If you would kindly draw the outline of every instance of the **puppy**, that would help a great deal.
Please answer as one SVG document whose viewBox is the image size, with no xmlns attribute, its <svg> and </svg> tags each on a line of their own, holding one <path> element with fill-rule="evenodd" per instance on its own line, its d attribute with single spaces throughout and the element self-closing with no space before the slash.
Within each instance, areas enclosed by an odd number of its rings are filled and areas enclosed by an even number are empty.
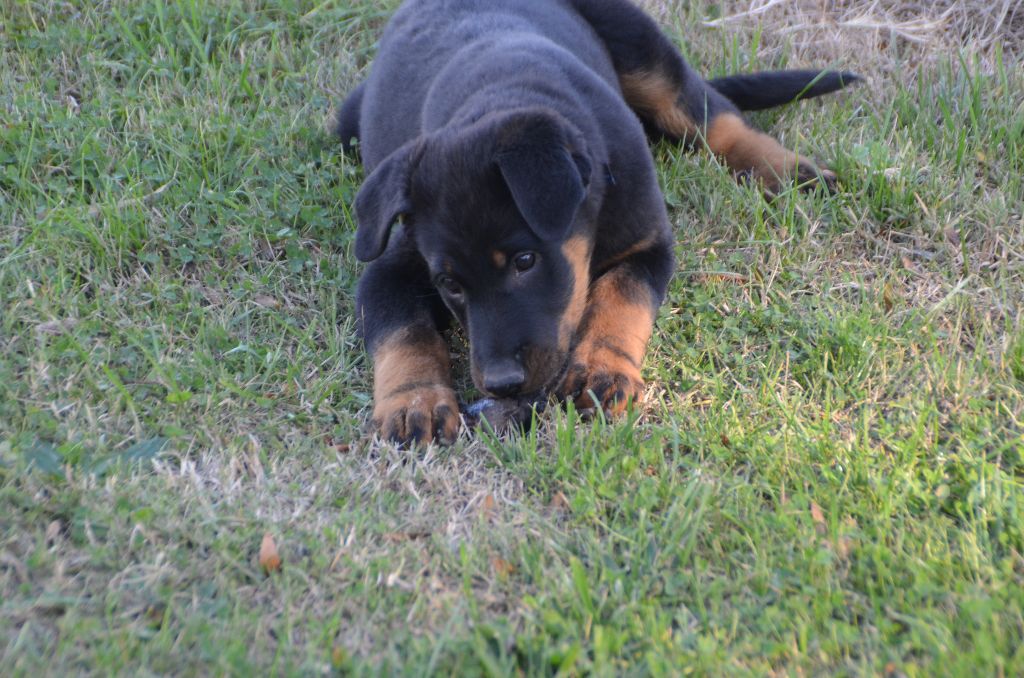
<svg viewBox="0 0 1024 678">
<path fill-rule="evenodd" d="M 460 419 L 443 332 L 454 316 L 469 335 L 472 380 L 481 391 L 496 398 L 538 400 L 550 394 L 617 415 L 643 393 L 641 362 L 673 268 L 672 236 L 647 139 L 652 135 L 690 144 L 700 142 L 736 172 L 774 191 L 788 181 L 833 183 L 836 176 L 749 126 L 740 113 L 833 91 L 858 78 L 846 72 L 784 71 L 706 81 L 694 71 L 651 19 L 627 0 L 408 0 L 388 23 L 369 77 L 342 103 L 336 130 L 348 150 L 356 139 L 367 177 L 356 198 L 355 256 L 368 264 L 357 289 L 359 331 L 374 362 L 374 423 L 385 437 L 405 443 L 455 440 Z"/>
</svg>

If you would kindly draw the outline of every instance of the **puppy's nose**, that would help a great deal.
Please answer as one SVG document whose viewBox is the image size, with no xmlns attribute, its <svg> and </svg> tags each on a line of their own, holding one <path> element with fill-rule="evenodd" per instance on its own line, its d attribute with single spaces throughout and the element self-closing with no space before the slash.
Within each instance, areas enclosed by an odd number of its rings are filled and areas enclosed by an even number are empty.
<svg viewBox="0 0 1024 678">
<path fill-rule="evenodd" d="M 490 394 L 497 397 L 508 397 L 516 395 L 521 391 L 526 377 L 524 369 L 517 362 L 509 361 L 490 366 L 484 370 L 483 379 L 483 388 Z"/>
</svg>

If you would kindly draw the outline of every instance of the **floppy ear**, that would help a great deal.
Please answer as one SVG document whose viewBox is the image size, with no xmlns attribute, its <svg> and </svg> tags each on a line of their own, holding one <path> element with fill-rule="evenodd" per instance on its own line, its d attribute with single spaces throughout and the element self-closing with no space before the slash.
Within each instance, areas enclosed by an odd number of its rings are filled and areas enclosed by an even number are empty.
<svg viewBox="0 0 1024 678">
<path fill-rule="evenodd" d="M 519 211 L 530 227 L 539 237 L 557 241 L 565 237 L 585 196 L 591 173 L 590 164 L 580 148 L 576 154 L 571 147 L 571 131 L 551 115 L 534 115 L 524 119 L 516 120 L 507 124 L 496 158 L 497 164 Z"/>
<path fill-rule="evenodd" d="M 378 258 L 383 252 L 387 244 L 393 225 L 400 215 L 410 210 L 409 183 L 416 156 L 415 149 L 419 147 L 416 142 L 410 142 L 393 152 L 366 178 L 356 197 L 355 208 L 358 227 L 356 235 L 355 254 L 360 261 L 367 262 Z"/>
</svg>

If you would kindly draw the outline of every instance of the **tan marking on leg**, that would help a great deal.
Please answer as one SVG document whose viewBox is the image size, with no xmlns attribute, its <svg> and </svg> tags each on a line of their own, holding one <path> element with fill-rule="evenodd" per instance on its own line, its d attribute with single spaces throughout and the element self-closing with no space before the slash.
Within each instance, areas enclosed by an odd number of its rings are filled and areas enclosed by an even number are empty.
<svg viewBox="0 0 1024 678">
<path fill-rule="evenodd" d="M 558 341 L 560 350 L 567 351 L 586 307 L 589 284 L 590 256 L 590 240 L 583 236 L 572 236 L 562 247 L 562 253 L 568 261 L 572 269 L 573 277 L 573 286 L 572 295 L 560 321 Z"/>
<path fill-rule="evenodd" d="M 612 415 L 623 413 L 629 401 L 639 401 L 643 393 L 643 382 L 640 369 L 653 328 L 655 311 L 649 288 L 622 272 L 612 272 L 598 279 L 591 289 L 589 305 L 586 312 L 584 335 L 575 348 L 566 379 L 560 391 L 563 397 L 575 397 L 577 406 L 582 409 L 596 406 L 590 392 L 596 396 L 602 408 Z"/>
<path fill-rule="evenodd" d="M 668 77 L 661 73 L 645 71 L 632 72 L 619 75 L 620 86 L 627 102 L 630 106 L 651 117 L 656 124 L 664 131 L 679 138 L 690 138 L 697 132 L 697 125 L 693 120 L 678 104 L 680 90 Z"/>
<path fill-rule="evenodd" d="M 507 264 L 507 256 L 502 252 L 498 250 L 493 250 L 491 253 L 491 259 L 493 263 L 497 269 L 504 269 Z"/>
<path fill-rule="evenodd" d="M 388 337 L 374 352 L 374 397 L 379 400 L 383 400 L 406 385 L 416 383 L 426 383 L 440 385 L 450 385 L 448 349 L 443 339 L 438 335 L 431 337 L 416 336 L 403 329 Z"/>
<path fill-rule="evenodd" d="M 740 116 L 732 113 L 724 113 L 715 117 L 708 126 L 706 140 L 710 150 L 724 159 L 727 165 L 736 172 L 750 172 L 753 179 L 761 183 L 770 191 L 778 190 L 783 182 L 795 177 L 800 181 L 815 181 L 820 176 L 830 188 L 835 180 L 835 175 L 829 171 L 819 169 L 811 159 L 801 157 L 784 147 L 775 139 L 750 127 Z"/>
<path fill-rule="evenodd" d="M 770 192 L 778 190 L 783 182 L 795 177 L 801 182 L 815 182 L 821 178 L 828 188 L 833 188 L 836 180 L 834 173 L 818 168 L 811 159 L 801 157 L 784 147 L 772 137 L 752 128 L 737 113 L 722 113 L 705 123 L 704 138 L 712 152 L 722 157 L 730 168 L 737 173 L 749 173 Z M 680 104 L 680 88 L 663 73 L 641 70 L 619 75 L 620 87 L 628 104 L 666 133 L 687 142 L 694 140 L 700 133 L 700 127 Z"/>
<path fill-rule="evenodd" d="M 582 343 L 597 344 L 613 344 L 637 366 L 641 364 L 653 329 L 654 313 L 648 290 L 631 290 L 627 297 L 620 288 L 622 276 L 614 275 L 599 278 L 591 292 L 586 334 Z M 639 287 L 633 280 L 626 283 Z"/>
<path fill-rule="evenodd" d="M 429 442 L 436 437 L 453 442 L 458 428 L 458 407 L 451 384 L 448 349 L 441 335 L 402 329 L 386 339 L 373 353 L 374 365 L 374 406 L 373 419 L 385 437 L 404 442 L 422 441 Z"/>
<path fill-rule="evenodd" d="M 797 155 L 783 147 L 773 138 L 748 126 L 740 116 L 727 112 L 714 118 L 708 128 L 706 136 L 708 145 L 712 152 L 723 157 L 731 168 L 738 171 L 749 170 L 776 172 L 781 177 L 789 176 L 797 166 Z"/>
</svg>

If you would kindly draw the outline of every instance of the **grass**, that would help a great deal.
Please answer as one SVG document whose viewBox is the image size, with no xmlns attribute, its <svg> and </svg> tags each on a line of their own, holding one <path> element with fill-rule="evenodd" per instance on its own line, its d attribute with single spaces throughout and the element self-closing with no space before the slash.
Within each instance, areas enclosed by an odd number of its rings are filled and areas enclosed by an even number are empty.
<svg viewBox="0 0 1024 678">
<path fill-rule="evenodd" d="M 369 364 L 353 332 L 352 198 L 362 175 L 322 129 L 330 110 L 372 59 L 375 39 L 394 3 L 285 0 L 65 3 L 0 0 L 0 662 L 6 675 L 184 673 L 728 674 L 1011 675 L 1024 673 L 1024 113 L 1019 61 L 1012 54 L 930 53 L 916 42 L 848 39 L 836 48 L 855 51 L 871 84 L 843 95 L 755 117 L 791 145 L 830 161 L 843 181 L 838 196 L 786 194 L 769 204 L 711 160 L 659 144 L 655 151 L 679 240 L 679 266 L 645 363 L 648 403 L 625 421 L 580 423 L 573 413 L 551 407 L 534 432 L 519 438 L 466 437 L 451 449 L 397 450 L 363 433 L 370 402 Z M 703 28 L 710 8 L 669 4 L 661 13 L 690 56 L 711 72 L 820 59 L 823 48 L 772 41 L 771 30 Z M 255 560 L 264 532 L 274 534 L 284 566 L 268 577 Z"/>
</svg>

